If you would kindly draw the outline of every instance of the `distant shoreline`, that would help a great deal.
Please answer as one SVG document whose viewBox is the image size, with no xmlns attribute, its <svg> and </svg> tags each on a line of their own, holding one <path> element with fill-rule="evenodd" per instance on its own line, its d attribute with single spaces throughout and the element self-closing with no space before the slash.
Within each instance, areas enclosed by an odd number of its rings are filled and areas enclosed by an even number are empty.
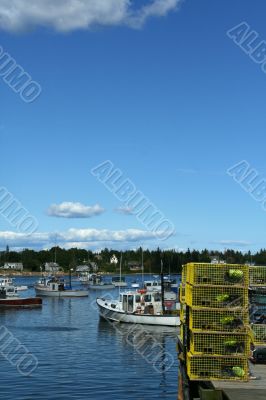
<svg viewBox="0 0 266 400">
<path fill-rule="evenodd" d="M 24 277 L 37 276 L 41 276 L 41 275 L 46 272 L 28 271 L 17 271 L 5 270 L 1 269 L 0 271 L 0 275 L 5 275 L 20 276 Z M 99 272 L 100 275 L 108 276 L 113 275 L 118 276 L 120 272 Z M 122 273 L 123 276 L 142 275 L 142 272 L 128 272 L 126 273 Z M 157 275 L 159 276 L 160 274 L 156 272 L 145 272 L 144 270 L 144 275 Z M 53 275 L 60 275 L 68 276 L 70 274 L 67 272 L 60 272 Z M 73 276 L 79 275 L 76 273 L 72 273 L 72 277 Z M 170 275 L 178 275 L 178 273 L 173 273 Z M 164 275 L 168 275 L 166 272 Z M 48 274 L 50 274 L 49 273 L 45 273 Z M 54 274 L 50 273 L 52 275 Z"/>
</svg>

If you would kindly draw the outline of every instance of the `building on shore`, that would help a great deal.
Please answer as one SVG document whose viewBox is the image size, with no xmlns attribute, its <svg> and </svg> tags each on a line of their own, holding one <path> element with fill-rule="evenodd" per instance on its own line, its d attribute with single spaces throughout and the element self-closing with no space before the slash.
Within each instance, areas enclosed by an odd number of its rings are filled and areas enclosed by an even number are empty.
<svg viewBox="0 0 266 400">
<path fill-rule="evenodd" d="M 23 263 L 17 262 L 15 263 L 11 262 L 5 262 L 4 267 L 3 265 L 3 269 L 8 270 L 12 270 L 23 271 Z"/>
<path fill-rule="evenodd" d="M 54 262 L 46 262 L 44 266 L 45 272 L 54 273 L 59 272 L 61 269 L 58 263 Z"/>
<path fill-rule="evenodd" d="M 141 271 L 142 267 L 140 263 L 136 261 L 129 261 L 128 263 L 128 267 L 130 270 L 131 271 Z"/>
<path fill-rule="evenodd" d="M 93 262 L 88 262 L 87 264 L 79 265 L 76 267 L 76 271 L 77 273 L 82 272 L 96 272 L 98 271 L 98 267 L 97 263 Z"/>
</svg>

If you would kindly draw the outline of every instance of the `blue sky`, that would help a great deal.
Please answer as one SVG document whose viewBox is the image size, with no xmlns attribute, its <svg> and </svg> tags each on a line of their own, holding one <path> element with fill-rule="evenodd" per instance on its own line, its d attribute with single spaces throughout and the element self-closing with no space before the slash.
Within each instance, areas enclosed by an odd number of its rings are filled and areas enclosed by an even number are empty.
<svg viewBox="0 0 266 400">
<path fill-rule="evenodd" d="M 118 248 L 155 247 L 184 249 L 193 248 L 255 250 L 265 246 L 266 214 L 260 204 L 226 173 L 227 169 L 245 159 L 263 180 L 266 174 L 265 162 L 266 126 L 265 100 L 266 74 L 225 32 L 244 21 L 258 34 L 261 41 L 266 40 L 265 14 L 266 6 L 262 1 L 181 1 L 174 0 L 132 1 L 109 2 L 89 0 L 82 10 L 75 8 L 75 0 L 60 1 L 65 7 L 53 6 L 48 13 L 44 5 L 51 6 L 51 0 L 37 1 L 35 11 L 23 6 L 26 1 L 10 0 L 0 5 L 0 45 L 43 88 L 40 96 L 33 103 L 26 103 L 0 78 L 1 115 L 0 120 L 1 170 L 0 174 L 2 185 L 38 220 L 38 231 L 27 236 L 0 214 L 0 246 L 45 248 L 57 243 L 65 247 L 78 246 L 96 250 L 106 246 Z M 153 235 L 145 225 L 129 212 L 120 212 L 124 206 L 115 195 L 90 173 L 91 169 L 109 159 L 156 207 L 175 227 L 175 234 L 163 241 Z M 69 211 L 62 217 L 62 209 Z"/>
</svg>

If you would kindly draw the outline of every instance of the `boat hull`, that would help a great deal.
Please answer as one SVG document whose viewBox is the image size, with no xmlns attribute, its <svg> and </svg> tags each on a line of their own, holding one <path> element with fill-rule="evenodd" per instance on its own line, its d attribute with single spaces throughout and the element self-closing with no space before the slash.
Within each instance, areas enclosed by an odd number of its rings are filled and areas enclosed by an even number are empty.
<svg viewBox="0 0 266 400">
<path fill-rule="evenodd" d="M 61 298 L 66 297 L 88 297 L 88 291 L 86 290 L 66 290 L 60 291 L 48 290 L 45 288 L 35 287 L 35 289 L 36 295 L 40 296 L 53 297 Z"/>
<path fill-rule="evenodd" d="M 126 287 L 129 285 L 125 282 L 113 282 L 112 284 L 116 287 Z"/>
<path fill-rule="evenodd" d="M 4 299 L 0 299 L 0 308 L 18 308 L 16 307 L 24 308 L 41 307 L 42 305 L 42 299 L 37 297 L 33 298 L 22 298 Z"/>
<path fill-rule="evenodd" d="M 108 290 L 115 289 L 115 286 L 111 284 L 109 285 L 110 284 L 104 285 L 92 285 L 94 284 L 88 286 L 88 288 L 92 290 Z"/>
<path fill-rule="evenodd" d="M 127 323 L 137 324 L 154 325 L 167 326 L 171 326 L 175 327 L 180 325 L 180 320 L 179 316 L 173 315 L 160 315 L 138 314 L 132 314 L 126 313 L 122 311 L 117 311 L 108 306 L 103 299 L 98 298 L 96 301 L 98 306 L 100 315 L 104 318 L 110 320 L 114 322 Z"/>
<path fill-rule="evenodd" d="M 18 286 L 16 286 L 18 292 L 19 291 L 24 291 L 28 290 L 28 286 L 22 285 Z"/>
</svg>

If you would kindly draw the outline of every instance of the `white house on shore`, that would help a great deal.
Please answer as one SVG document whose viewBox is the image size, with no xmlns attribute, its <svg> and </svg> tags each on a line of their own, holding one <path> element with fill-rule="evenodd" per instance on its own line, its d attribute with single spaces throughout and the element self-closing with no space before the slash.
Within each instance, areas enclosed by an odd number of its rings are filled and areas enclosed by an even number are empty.
<svg viewBox="0 0 266 400">
<path fill-rule="evenodd" d="M 110 264 L 117 264 L 118 262 L 118 257 L 117 259 L 116 255 L 113 255 L 110 259 Z"/>
<path fill-rule="evenodd" d="M 96 272 L 98 271 L 98 267 L 97 263 L 93 262 L 89 262 L 88 264 L 84 265 L 80 265 L 76 267 L 76 271 L 77 273 L 80 272 L 87 272 L 91 271 Z"/>
<path fill-rule="evenodd" d="M 58 264 L 54 262 L 46 262 L 44 266 L 45 270 L 45 272 L 50 272 L 54 273 L 55 272 L 59 272 L 60 270 L 59 264 Z"/>
<path fill-rule="evenodd" d="M 6 262 L 3 267 L 3 269 L 8 270 L 13 270 L 22 271 L 23 269 L 23 263 L 18 263 Z"/>
</svg>

